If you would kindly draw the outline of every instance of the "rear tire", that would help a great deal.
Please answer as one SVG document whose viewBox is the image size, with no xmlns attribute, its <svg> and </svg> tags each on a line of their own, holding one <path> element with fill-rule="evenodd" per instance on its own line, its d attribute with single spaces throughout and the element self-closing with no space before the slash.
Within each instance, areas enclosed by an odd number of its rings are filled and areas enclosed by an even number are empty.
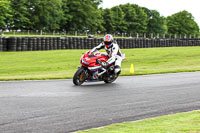
<svg viewBox="0 0 200 133">
<path fill-rule="evenodd" d="M 107 79 L 103 81 L 106 83 L 111 83 L 115 81 L 118 77 L 118 74 L 114 74 L 109 76 L 113 76 Z"/>
<path fill-rule="evenodd" d="M 74 75 L 73 79 L 73 83 L 78 86 L 82 85 L 84 82 L 86 78 L 85 71 L 84 67 L 82 67 L 78 69 Z"/>
</svg>

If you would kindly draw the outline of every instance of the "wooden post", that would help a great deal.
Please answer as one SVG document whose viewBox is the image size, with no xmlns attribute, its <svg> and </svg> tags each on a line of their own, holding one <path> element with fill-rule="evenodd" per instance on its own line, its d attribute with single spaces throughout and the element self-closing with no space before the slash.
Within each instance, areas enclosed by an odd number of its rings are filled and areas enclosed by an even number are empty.
<svg viewBox="0 0 200 133">
<path fill-rule="evenodd" d="M 163 38 L 165 39 L 165 34 L 163 34 Z"/>
<path fill-rule="evenodd" d="M 157 33 L 157 38 L 159 38 L 159 33 Z"/>
<path fill-rule="evenodd" d="M 40 35 L 42 36 L 43 35 L 43 31 L 41 29 L 40 31 Z"/>
</svg>

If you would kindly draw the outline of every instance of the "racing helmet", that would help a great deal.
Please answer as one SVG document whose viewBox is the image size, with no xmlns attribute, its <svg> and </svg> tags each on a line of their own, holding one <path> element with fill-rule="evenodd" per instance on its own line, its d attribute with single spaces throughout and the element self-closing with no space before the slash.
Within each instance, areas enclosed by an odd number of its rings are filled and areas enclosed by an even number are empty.
<svg viewBox="0 0 200 133">
<path fill-rule="evenodd" d="M 104 43 L 107 48 L 111 48 L 113 45 L 113 38 L 111 34 L 106 34 L 104 37 Z"/>
</svg>

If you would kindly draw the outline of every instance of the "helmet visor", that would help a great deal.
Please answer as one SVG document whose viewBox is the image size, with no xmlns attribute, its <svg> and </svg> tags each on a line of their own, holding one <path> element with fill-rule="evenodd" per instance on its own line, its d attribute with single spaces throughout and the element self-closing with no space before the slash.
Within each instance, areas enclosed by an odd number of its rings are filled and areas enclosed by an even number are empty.
<svg viewBox="0 0 200 133">
<path fill-rule="evenodd" d="M 105 45 L 109 45 L 113 43 L 112 42 L 108 41 L 103 43 L 105 43 Z"/>
<path fill-rule="evenodd" d="M 105 43 L 105 45 L 108 49 L 109 48 L 112 46 L 112 42 L 107 43 L 109 42 Z"/>
</svg>

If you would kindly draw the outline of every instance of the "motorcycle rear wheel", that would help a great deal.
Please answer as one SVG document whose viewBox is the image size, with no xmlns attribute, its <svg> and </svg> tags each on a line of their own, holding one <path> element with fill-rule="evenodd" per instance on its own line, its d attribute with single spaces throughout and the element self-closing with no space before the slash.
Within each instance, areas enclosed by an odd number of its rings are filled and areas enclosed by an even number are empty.
<svg viewBox="0 0 200 133">
<path fill-rule="evenodd" d="M 73 83 L 78 86 L 82 85 L 84 82 L 86 78 L 85 70 L 84 67 L 82 67 L 78 69 L 74 75 L 73 79 Z"/>
<path fill-rule="evenodd" d="M 111 78 L 109 78 L 103 81 L 106 83 L 111 83 L 115 81 L 118 77 L 118 74 L 111 75 L 114 77 Z"/>
</svg>

